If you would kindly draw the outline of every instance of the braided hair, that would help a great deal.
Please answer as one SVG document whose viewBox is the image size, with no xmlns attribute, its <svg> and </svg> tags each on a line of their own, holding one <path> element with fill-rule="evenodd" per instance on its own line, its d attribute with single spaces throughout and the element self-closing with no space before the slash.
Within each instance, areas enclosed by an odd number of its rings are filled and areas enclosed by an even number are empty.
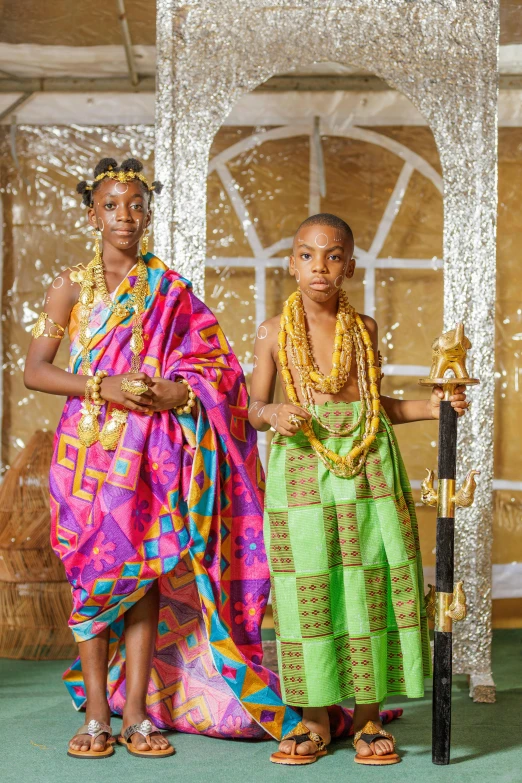
<svg viewBox="0 0 522 783">
<path fill-rule="evenodd" d="M 131 158 L 124 160 L 119 166 L 115 159 L 111 158 L 104 158 L 99 161 L 94 170 L 94 182 L 91 184 L 84 180 L 77 184 L 76 190 L 82 197 L 82 203 L 88 207 L 93 207 L 93 196 L 94 192 L 104 180 L 103 178 L 97 179 L 100 176 L 109 172 L 119 173 L 117 172 L 141 174 L 144 165 L 137 158 Z M 149 204 L 152 197 L 153 193 L 160 194 L 163 188 L 162 182 L 156 181 L 152 182 L 149 190 L 139 177 L 137 180 L 146 191 L 149 197 Z"/>
</svg>

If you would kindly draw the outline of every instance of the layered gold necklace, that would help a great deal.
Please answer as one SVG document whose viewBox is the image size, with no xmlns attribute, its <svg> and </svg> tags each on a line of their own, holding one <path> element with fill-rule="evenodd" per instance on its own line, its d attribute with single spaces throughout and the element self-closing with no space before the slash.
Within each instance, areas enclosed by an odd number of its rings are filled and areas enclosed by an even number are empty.
<svg viewBox="0 0 522 783">
<path fill-rule="evenodd" d="M 340 291 L 332 360 L 332 368 L 328 376 L 321 373 L 316 362 L 308 339 L 304 309 L 300 290 L 289 297 L 283 308 L 278 339 L 278 356 L 288 399 L 295 405 L 300 405 L 289 367 L 287 348 L 288 343 L 294 365 L 298 373 L 305 407 L 323 428 L 332 434 L 339 436 L 349 435 L 358 429 L 364 417 L 365 423 L 363 438 L 343 457 L 322 444 L 315 434 L 312 423 L 304 422 L 301 428 L 315 452 L 328 470 L 341 477 L 348 478 L 355 476 L 362 468 L 366 460 L 369 447 L 376 437 L 380 422 L 380 400 L 378 386 L 379 370 L 375 363 L 375 357 L 370 337 L 361 318 L 350 305 L 344 291 Z M 313 393 L 337 394 L 347 382 L 354 351 L 356 361 L 359 392 L 361 404 L 358 419 L 354 425 L 343 430 L 335 430 L 320 420 L 315 408 Z"/>
<path fill-rule="evenodd" d="M 132 333 L 130 344 L 132 355 L 130 373 L 139 372 L 141 367 L 141 352 L 144 346 L 142 316 L 148 291 L 147 267 L 142 257 L 137 260 L 137 280 L 133 286 L 129 301 L 129 308 L 112 300 L 106 284 L 101 254 L 97 252 L 94 258 L 85 269 L 71 273 L 71 281 L 80 283 L 80 297 L 79 341 L 82 347 L 82 373 L 87 376 L 92 376 L 90 349 L 91 334 L 89 328 L 90 316 L 95 303 L 95 289 L 107 307 L 119 318 L 126 318 L 132 313 Z M 127 420 L 128 410 L 115 410 L 107 418 L 100 433 L 98 419 L 103 402 L 91 398 L 91 381 L 87 381 L 85 397 L 77 430 L 80 442 L 85 446 L 90 446 L 99 440 L 104 450 L 114 450 L 117 445 Z"/>
</svg>

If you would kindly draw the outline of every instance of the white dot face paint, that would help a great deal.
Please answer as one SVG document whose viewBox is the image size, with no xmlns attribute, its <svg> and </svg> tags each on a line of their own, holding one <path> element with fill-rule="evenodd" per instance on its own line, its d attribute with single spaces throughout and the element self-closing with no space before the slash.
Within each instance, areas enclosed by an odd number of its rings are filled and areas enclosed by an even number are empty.
<svg viewBox="0 0 522 783">
<path fill-rule="evenodd" d="M 64 283 L 64 279 L 60 276 L 53 281 L 52 286 L 54 289 L 58 289 L 62 287 Z"/>
<path fill-rule="evenodd" d="M 114 188 L 115 188 L 115 192 L 119 194 L 125 194 L 128 190 L 129 187 L 127 183 L 116 182 Z"/>
<path fill-rule="evenodd" d="M 343 242 L 343 237 L 339 235 L 336 234 L 334 237 L 334 242 L 339 243 L 339 244 Z"/>
<path fill-rule="evenodd" d="M 319 233 L 315 238 L 315 242 L 316 246 L 322 249 L 326 247 L 328 244 L 328 239 L 327 235 L 323 233 Z"/>
<path fill-rule="evenodd" d="M 256 335 L 258 339 L 264 339 L 268 336 L 268 332 L 267 328 L 263 325 L 260 325 L 257 330 Z"/>
</svg>

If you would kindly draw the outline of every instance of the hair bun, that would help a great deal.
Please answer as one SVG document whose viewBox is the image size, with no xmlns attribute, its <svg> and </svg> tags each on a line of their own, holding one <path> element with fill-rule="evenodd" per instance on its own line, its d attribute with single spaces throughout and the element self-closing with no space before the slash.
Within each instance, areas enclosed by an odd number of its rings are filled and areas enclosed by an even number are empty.
<svg viewBox="0 0 522 783">
<path fill-rule="evenodd" d="M 117 169 L 118 165 L 116 160 L 112 158 L 102 158 L 94 169 L 94 179 L 101 174 L 111 170 Z"/>
<path fill-rule="evenodd" d="M 87 181 L 82 181 L 76 185 L 76 192 L 82 196 L 82 203 L 88 207 L 92 206 L 92 189 Z"/>
<path fill-rule="evenodd" d="M 155 193 L 159 195 L 162 191 L 164 186 L 160 181 L 153 181 L 151 187 L 152 191 Z"/>
<path fill-rule="evenodd" d="M 138 173 L 143 170 L 143 164 L 138 159 L 130 158 L 124 161 L 123 161 L 120 167 L 122 171 L 127 172 L 133 172 Z"/>
</svg>

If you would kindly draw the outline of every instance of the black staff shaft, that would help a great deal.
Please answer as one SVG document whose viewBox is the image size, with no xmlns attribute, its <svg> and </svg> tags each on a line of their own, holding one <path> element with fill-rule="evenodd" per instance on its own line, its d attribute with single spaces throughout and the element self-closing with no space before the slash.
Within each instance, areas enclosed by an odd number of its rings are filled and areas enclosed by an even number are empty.
<svg viewBox="0 0 522 783">
<path fill-rule="evenodd" d="M 454 580 L 454 503 L 456 468 L 457 416 L 449 401 L 442 401 L 440 408 L 439 435 L 437 528 L 436 533 L 436 594 L 434 650 L 433 702 L 432 747 L 432 762 L 438 765 L 448 765 L 450 760 L 452 664 L 452 620 L 445 614 L 452 599 Z"/>
</svg>

